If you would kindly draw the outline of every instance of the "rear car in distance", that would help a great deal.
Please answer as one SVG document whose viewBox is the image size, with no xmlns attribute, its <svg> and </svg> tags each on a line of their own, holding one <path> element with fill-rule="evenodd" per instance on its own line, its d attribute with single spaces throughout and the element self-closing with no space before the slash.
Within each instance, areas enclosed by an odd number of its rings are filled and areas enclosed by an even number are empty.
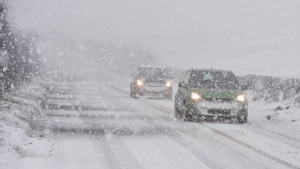
<svg viewBox="0 0 300 169">
<path fill-rule="evenodd" d="M 171 80 L 172 78 L 169 74 L 168 76 L 167 69 L 164 67 L 152 66 L 140 66 L 135 74 L 132 74 L 132 79 L 130 85 L 130 96 L 134 98 L 137 98 L 141 96 L 145 96 L 158 97 L 171 100 L 172 98 L 172 84 Z"/>
<path fill-rule="evenodd" d="M 231 71 L 223 70 L 195 69 L 189 69 L 185 74 L 179 83 L 177 92 L 175 98 L 175 116 L 187 120 L 197 119 L 213 121 L 219 119 L 229 119 L 236 118 L 239 123 L 246 123 L 248 118 L 248 102 L 244 94 L 243 90 L 247 90 L 247 86 L 240 86 L 235 76 Z"/>
</svg>

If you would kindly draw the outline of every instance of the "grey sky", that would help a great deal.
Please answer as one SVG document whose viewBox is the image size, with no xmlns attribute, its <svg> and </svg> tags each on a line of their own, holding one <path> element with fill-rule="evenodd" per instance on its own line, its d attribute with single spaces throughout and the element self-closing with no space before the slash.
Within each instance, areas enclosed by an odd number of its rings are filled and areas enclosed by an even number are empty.
<svg viewBox="0 0 300 169">
<path fill-rule="evenodd" d="M 295 76 L 300 74 L 295 72 L 297 66 L 295 62 L 300 63 L 299 57 L 300 53 L 300 1 L 294 0 L 175 0 L 95 0 L 9 0 L 15 22 L 18 26 L 35 28 L 44 32 L 60 32 L 79 38 L 90 36 L 119 43 L 136 42 L 148 48 L 161 57 L 162 63 L 184 68 L 191 67 L 209 67 L 209 59 L 211 58 L 215 67 L 232 70 L 241 73 L 257 72 L 263 74 Z M 286 70 L 277 70 L 280 65 Z"/>
</svg>

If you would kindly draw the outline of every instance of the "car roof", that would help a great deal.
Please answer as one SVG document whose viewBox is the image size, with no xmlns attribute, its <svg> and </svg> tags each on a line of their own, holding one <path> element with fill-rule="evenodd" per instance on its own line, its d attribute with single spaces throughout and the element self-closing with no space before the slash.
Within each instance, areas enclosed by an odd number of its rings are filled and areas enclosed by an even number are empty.
<svg viewBox="0 0 300 169">
<path fill-rule="evenodd" d="M 188 71 L 196 72 L 199 71 L 208 71 L 221 72 L 232 72 L 230 70 L 226 70 L 214 69 L 188 69 Z"/>
</svg>

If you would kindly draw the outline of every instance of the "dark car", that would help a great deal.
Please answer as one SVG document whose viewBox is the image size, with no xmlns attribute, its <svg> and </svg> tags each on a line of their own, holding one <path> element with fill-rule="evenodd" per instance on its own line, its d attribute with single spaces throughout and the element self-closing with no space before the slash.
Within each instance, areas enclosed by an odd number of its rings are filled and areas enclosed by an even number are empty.
<svg viewBox="0 0 300 169">
<path fill-rule="evenodd" d="M 132 80 L 130 84 L 130 96 L 134 98 L 136 98 L 140 96 L 153 96 L 158 97 L 156 96 L 166 99 L 172 99 L 172 84 L 170 80 L 172 77 L 168 75 L 166 68 L 162 67 L 152 66 L 139 66 L 136 73 L 132 75 Z"/>
<path fill-rule="evenodd" d="M 240 86 L 235 76 L 231 71 L 223 70 L 190 69 L 186 73 L 179 84 L 178 92 L 175 97 L 175 116 L 188 120 L 198 118 L 204 120 L 226 119 L 237 118 L 239 123 L 243 123 L 247 122 L 248 114 L 248 102 L 244 94 L 243 95 L 243 90 L 247 90 L 247 86 Z"/>
</svg>

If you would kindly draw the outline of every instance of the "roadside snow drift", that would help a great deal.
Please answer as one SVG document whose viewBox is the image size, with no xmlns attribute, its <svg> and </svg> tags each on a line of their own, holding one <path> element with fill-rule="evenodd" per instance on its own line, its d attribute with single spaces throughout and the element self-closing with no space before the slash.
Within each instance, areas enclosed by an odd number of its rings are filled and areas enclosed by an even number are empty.
<svg viewBox="0 0 300 169">
<path fill-rule="evenodd" d="M 48 91 L 47 81 L 39 79 L 35 79 L 33 83 L 25 85 L 8 94 L 4 95 L 1 99 L 0 110 L 0 169 L 10 168 L 14 168 L 13 166 L 17 162 L 19 158 L 23 158 L 29 156 L 34 156 L 49 155 L 49 150 L 45 150 L 53 143 L 49 140 L 42 139 L 44 133 L 39 129 L 42 124 L 38 124 L 37 121 L 42 122 L 43 112 L 42 108 L 45 103 L 46 95 L 47 89 Z"/>
</svg>

